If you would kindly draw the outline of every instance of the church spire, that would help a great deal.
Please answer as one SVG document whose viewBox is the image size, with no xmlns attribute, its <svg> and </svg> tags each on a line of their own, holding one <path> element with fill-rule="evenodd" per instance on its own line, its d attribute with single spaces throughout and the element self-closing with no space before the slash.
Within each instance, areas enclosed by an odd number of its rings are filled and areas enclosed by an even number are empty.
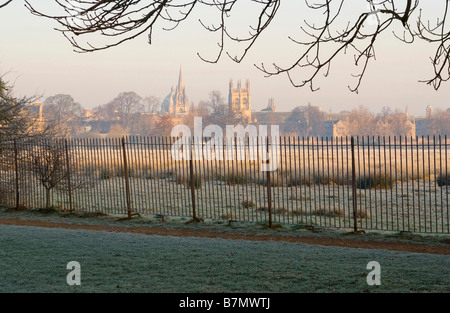
<svg viewBox="0 0 450 313">
<path fill-rule="evenodd" d="M 178 89 L 181 90 L 182 90 L 183 86 L 182 72 L 181 65 L 180 67 L 179 76 Z"/>
</svg>

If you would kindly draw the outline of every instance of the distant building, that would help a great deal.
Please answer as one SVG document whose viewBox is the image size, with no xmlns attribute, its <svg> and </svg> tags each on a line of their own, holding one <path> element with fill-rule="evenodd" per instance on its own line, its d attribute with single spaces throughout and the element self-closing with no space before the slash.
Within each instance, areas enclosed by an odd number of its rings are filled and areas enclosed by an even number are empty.
<svg viewBox="0 0 450 313">
<path fill-rule="evenodd" d="M 410 116 L 407 107 L 405 113 L 397 112 L 391 114 L 384 117 L 378 116 L 373 116 L 373 121 L 372 128 L 367 130 L 374 136 L 405 136 L 411 138 L 416 136 L 416 122 L 414 116 Z M 364 136 L 368 134 L 358 133 L 370 125 L 361 124 L 358 129 L 353 128 L 361 122 L 348 119 L 350 113 L 341 114 L 329 114 L 327 118 L 325 127 L 327 136 L 337 137 L 356 136 Z"/>
<path fill-rule="evenodd" d="M 445 136 L 445 135 L 450 136 L 450 108 L 444 111 L 441 111 L 433 115 L 431 105 L 426 106 L 426 113 L 425 117 L 420 117 L 416 119 L 416 135 L 419 137 L 425 136 L 424 137 L 435 135 L 440 136 L 438 135 Z"/>
<path fill-rule="evenodd" d="M 426 118 L 432 118 L 432 106 L 430 105 L 428 105 L 426 109 Z"/>
<path fill-rule="evenodd" d="M 261 111 L 264 111 L 275 112 L 276 110 L 276 106 L 273 98 L 270 98 L 268 104 L 266 108 Z"/>
<path fill-rule="evenodd" d="M 246 81 L 245 87 L 241 87 L 241 81 L 237 81 L 237 88 L 234 88 L 232 79 L 229 83 L 229 99 L 228 103 L 229 107 L 229 111 L 237 118 L 245 120 L 248 122 L 251 122 L 251 102 L 250 87 L 250 83 L 248 79 Z"/>
<path fill-rule="evenodd" d="M 20 112 L 18 117 L 23 120 L 28 121 L 23 125 L 28 128 L 23 130 L 32 133 L 37 133 L 43 131 L 45 124 L 42 111 L 42 102 L 35 102 L 26 104 Z M 13 129 L 16 127 L 12 121 L 12 124 L 7 123 L 5 124 L 0 124 L 0 127 L 3 131 Z"/>
<path fill-rule="evenodd" d="M 84 107 L 82 113 L 81 117 L 83 120 L 88 121 L 94 120 L 98 119 L 94 110 L 89 109 L 85 108 Z"/>
<path fill-rule="evenodd" d="M 29 126 L 33 129 L 30 130 L 33 132 L 39 132 L 43 130 L 44 128 L 43 107 L 41 106 L 43 106 L 42 102 L 34 102 L 29 104 L 25 107 L 27 115 L 35 121 Z"/>
<path fill-rule="evenodd" d="M 170 94 L 166 96 L 166 97 L 163 101 L 161 108 L 161 114 L 168 114 L 174 118 L 180 118 L 188 112 L 189 112 L 189 105 L 188 98 L 186 93 L 186 89 L 183 82 L 181 67 L 180 67 L 178 84 L 176 87 L 172 87 Z"/>
</svg>

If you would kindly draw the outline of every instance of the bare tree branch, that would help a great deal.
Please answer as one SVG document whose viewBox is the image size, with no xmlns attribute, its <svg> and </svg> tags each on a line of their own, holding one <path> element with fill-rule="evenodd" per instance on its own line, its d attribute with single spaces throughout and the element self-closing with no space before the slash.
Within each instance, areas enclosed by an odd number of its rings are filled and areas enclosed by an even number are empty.
<svg viewBox="0 0 450 313">
<path fill-rule="evenodd" d="M 368 69 L 370 61 L 375 58 L 375 48 L 381 34 L 391 31 L 395 37 L 406 43 L 412 43 L 416 39 L 424 40 L 437 45 L 435 54 L 431 61 L 434 71 L 434 76 L 424 81 L 439 90 L 441 83 L 450 79 L 450 31 L 446 24 L 449 0 L 441 0 L 445 7 L 435 23 L 423 20 L 420 0 L 366 0 L 367 7 L 343 23 L 342 18 L 346 18 L 347 11 L 353 12 L 358 9 L 353 2 L 342 0 L 305 0 L 306 7 L 299 15 L 311 17 L 303 20 L 301 39 L 288 38 L 300 47 L 297 57 L 287 65 L 282 66 L 274 63 L 270 67 L 264 64 L 254 65 L 267 76 L 285 74 L 293 86 L 298 87 L 309 86 L 313 91 L 319 89 L 314 86 L 320 74 L 328 76 L 331 66 L 340 55 L 352 53 L 358 73 L 352 75 L 357 82 L 348 89 L 357 92 Z M 150 44 L 155 25 L 161 24 L 164 30 L 170 31 L 177 27 L 191 15 L 195 8 L 201 7 L 215 11 L 219 15 L 204 14 L 199 21 L 205 30 L 218 35 L 218 49 L 215 57 L 208 58 L 196 53 L 204 62 L 217 63 L 225 54 L 234 61 L 238 63 L 244 59 L 265 30 L 272 24 L 279 11 L 281 0 L 252 0 L 248 2 L 255 9 L 246 13 L 246 21 L 250 22 L 248 34 L 244 35 L 232 33 L 233 18 L 243 7 L 238 6 L 238 0 L 94 0 L 55 0 L 64 13 L 60 15 L 48 15 L 37 9 L 27 0 L 25 5 L 33 14 L 55 20 L 60 24 L 59 30 L 70 42 L 77 52 L 89 52 L 111 48 L 146 33 Z M 88 41 L 82 44 L 78 38 L 94 34 L 99 34 L 107 39 L 106 44 L 94 45 Z M 243 47 L 240 53 L 231 53 L 226 46 L 230 43 L 236 43 Z M 403 35 L 396 35 L 397 28 L 403 29 Z M 295 78 L 298 71 L 305 77 L 299 79 Z M 211 19 L 215 22 L 205 22 Z M 320 17 L 321 21 L 315 22 Z"/>
<path fill-rule="evenodd" d="M 3 3 L 0 2 L 0 8 L 2 8 L 6 6 L 13 1 L 11 0 L 7 0 Z"/>
</svg>

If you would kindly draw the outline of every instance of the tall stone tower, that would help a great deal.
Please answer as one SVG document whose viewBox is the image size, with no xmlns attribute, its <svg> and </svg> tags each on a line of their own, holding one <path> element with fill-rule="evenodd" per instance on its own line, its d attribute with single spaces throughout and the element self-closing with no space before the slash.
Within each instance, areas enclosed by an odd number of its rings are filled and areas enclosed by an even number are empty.
<svg viewBox="0 0 450 313">
<path fill-rule="evenodd" d="M 432 118 L 432 109 L 431 105 L 428 105 L 426 109 L 426 118 Z"/>
<path fill-rule="evenodd" d="M 237 88 L 234 88 L 232 79 L 230 80 L 229 87 L 229 98 L 228 102 L 230 111 L 235 117 L 245 121 L 250 122 L 251 120 L 251 104 L 250 87 L 250 83 L 247 78 L 244 89 L 241 85 L 240 79 L 237 83 Z"/>
<path fill-rule="evenodd" d="M 161 113 L 167 113 L 174 117 L 179 117 L 185 114 L 189 111 L 189 104 L 188 99 L 183 81 L 182 71 L 180 66 L 178 85 L 176 87 L 172 87 L 170 93 L 164 100 L 161 107 Z"/>
</svg>

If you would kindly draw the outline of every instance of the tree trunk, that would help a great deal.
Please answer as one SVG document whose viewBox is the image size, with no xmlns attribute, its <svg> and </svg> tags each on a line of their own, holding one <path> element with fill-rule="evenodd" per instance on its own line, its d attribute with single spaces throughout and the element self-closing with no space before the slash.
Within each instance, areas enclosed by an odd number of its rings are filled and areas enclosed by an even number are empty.
<svg viewBox="0 0 450 313">
<path fill-rule="evenodd" d="M 51 189 L 50 188 L 46 188 L 46 209 L 47 211 L 50 207 L 50 193 Z"/>
</svg>

